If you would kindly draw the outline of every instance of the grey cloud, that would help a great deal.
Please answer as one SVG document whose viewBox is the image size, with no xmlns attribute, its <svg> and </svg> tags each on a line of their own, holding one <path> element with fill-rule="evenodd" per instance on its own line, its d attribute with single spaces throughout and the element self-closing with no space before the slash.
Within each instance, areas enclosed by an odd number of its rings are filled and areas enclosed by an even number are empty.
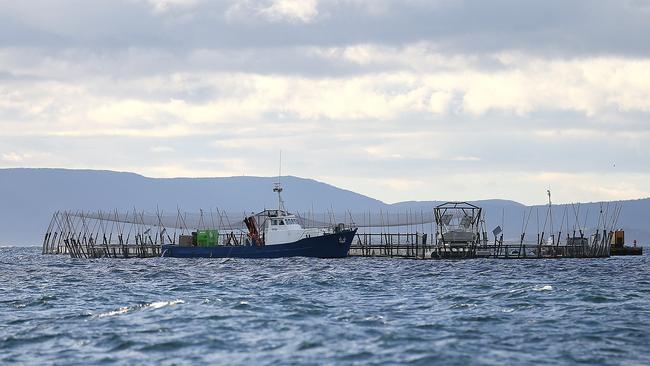
<svg viewBox="0 0 650 366">
<path fill-rule="evenodd" d="M 264 75 L 277 74 L 311 77 L 341 77 L 395 70 L 397 65 L 385 64 L 361 65 L 336 59 L 330 59 L 314 53 L 310 47 L 261 47 L 252 49 L 182 49 L 148 48 L 125 48 L 121 49 L 80 47 L 55 49 L 34 47 L 24 48 L 5 48 L 5 66 L 30 69 L 24 73 L 0 71 L 0 78 L 11 76 L 13 80 L 21 79 L 27 81 L 42 79 L 65 81 L 87 80 L 89 78 L 103 77 L 117 79 L 123 79 L 191 72 L 214 72 L 251 73 Z M 38 71 L 43 71 L 39 76 Z"/>
<path fill-rule="evenodd" d="M 372 13 L 372 1 L 360 7 L 357 2 L 325 1 L 319 3 L 317 17 L 309 23 L 270 22 L 254 17 L 231 20 L 226 15 L 230 2 L 199 3 L 196 7 L 179 7 L 156 13 L 143 2 L 126 1 L 54 1 L 35 6 L 30 3 L 3 3 L 0 13 L 4 14 L 0 43 L 5 46 L 39 45 L 45 47 L 56 45 L 64 47 L 157 47 L 170 49 L 276 47 L 301 46 L 341 46 L 363 43 L 398 45 L 421 41 L 433 42 L 446 52 L 479 53 L 509 50 L 543 51 L 565 56 L 580 54 L 611 54 L 644 55 L 650 52 L 650 44 L 643 39 L 650 31 L 650 13 L 646 2 L 636 1 L 537 0 L 533 1 L 503 0 L 492 1 L 466 0 L 465 1 L 419 2 L 384 1 L 384 11 Z"/>
</svg>

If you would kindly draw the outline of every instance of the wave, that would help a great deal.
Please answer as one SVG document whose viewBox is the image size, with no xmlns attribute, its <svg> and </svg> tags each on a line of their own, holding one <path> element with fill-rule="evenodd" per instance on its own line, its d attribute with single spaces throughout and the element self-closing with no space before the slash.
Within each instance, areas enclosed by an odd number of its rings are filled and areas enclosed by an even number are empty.
<svg viewBox="0 0 650 366">
<path fill-rule="evenodd" d="M 535 287 L 534 286 L 533 291 L 552 291 L 553 289 L 554 288 L 550 285 L 544 285 L 540 287 Z"/>
<path fill-rule="evenodd" d="M 158 309 L 167 306 L 171 306 L 184 303 L 186 302 L 180 299 L 168 301 L 161 301 L 149 303 L 130 306 L 125 307 L 121 307 L 116 310 L 98 314 L 93 316 L 95 318 L 100 318 L 114 316 L 124 314 L 135 311 L 150 309 Z"/>
</svg>

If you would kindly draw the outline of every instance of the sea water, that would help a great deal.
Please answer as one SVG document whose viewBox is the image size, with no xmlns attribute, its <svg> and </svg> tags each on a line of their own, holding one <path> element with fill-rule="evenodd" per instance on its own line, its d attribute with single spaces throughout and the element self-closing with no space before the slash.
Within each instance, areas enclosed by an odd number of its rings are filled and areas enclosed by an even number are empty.
<svg viewBox="0 0 650 366">
<path fill-rule="evenodd" d="M 650 279 L 647 256 L 600 259 L 492 260 L 432 261 L 377 258 L 352 258 L 331 260 L 299 258 L 265 260 L 152 258 L 148 259 L 72 259 L 67 256 L 41 255 L 39 248 L 0 248 L 0 364 L 225 364 L 262 365 L 313 364 L 450 364 L 484 364 L 488 365 L 531 364 L 650 365 Z"/>
</svg>

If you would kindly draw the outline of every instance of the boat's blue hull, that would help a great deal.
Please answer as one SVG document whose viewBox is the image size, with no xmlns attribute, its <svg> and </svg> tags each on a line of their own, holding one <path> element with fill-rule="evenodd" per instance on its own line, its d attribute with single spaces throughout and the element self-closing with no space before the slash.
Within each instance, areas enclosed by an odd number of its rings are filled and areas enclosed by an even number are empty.
<svg viewBox="0 0 650 366">
<path fill-rule="evenodd" d="M 315 237 L 305 238 L 295 242 L 283 244 L 260 246 L 244 245 L 226 246 L 204 247 L 195 247 L 172 245 L 162 245 L 162 256 L 169 257 L 189 258 L 193 257 L 214 258 L 270 258 L 293 257 L 342 258 L 347 256 L 354 237 L 356 233 L 356 229 Z"/>
</svg>

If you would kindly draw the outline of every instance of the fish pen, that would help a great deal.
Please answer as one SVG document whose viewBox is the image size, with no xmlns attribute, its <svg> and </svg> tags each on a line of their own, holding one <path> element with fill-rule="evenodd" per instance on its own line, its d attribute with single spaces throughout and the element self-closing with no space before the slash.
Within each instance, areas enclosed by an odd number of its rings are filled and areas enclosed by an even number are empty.
<svg viewBox="0 0 650 366">
<path fill-rule="evenodd" d="M 617 222 L 622 208 L 619 204 L 612 207 L 601 205 L 597 224 L 591 235 L 587 235 L 586 218 L 584 224 L 580 223 L 575 205 L 564 205 L 564 212 L 559 230 L 555 231 L 553 225 L 553 217 L 549 198 L 549 205 L 542 229 L 531 242 L 528 238 L 526 231 L 533 212 L 532 207 L 524 214 L 522 232 L 517 241 L 505 241 L 502 227 L 498 226 L 492 230 L 492 240 L 488 237 L 483 209 L 473 204 L 465 202 L 449 202 L 436 206 L 433 210 L 433 215 L 401 215 L 408 221 L 398 220 L 393 224 L 382 221 L 380 225 L 362 225 L 350 250 L 350 256 L 371 257 L 390 257 L 420 259 L 459 259 L 482 258 L 513 259 L 576 258 L 594 258 L 609 257 Z M 421 231 L 404 233 L 399 231 L 417 226 Z M 426 223 L 436 224 L 427 233 Z M 397 228 L 398 233 L 390 232 L 391 227 Z M 382 217 L 391 216 L 382 213 Z"/>
<path fill-rule="evenodd" d="M 43 240 L 42 254 L 64 254 L 76 258 L 134 258 L 158 257 L 163 254 L 161 250 L 163 244 L 196 245 L 238 245 L 245 242 L 247 235 L 244 231 L 244 226 L 236 220 L 231 224 L 232 218 L 222 212 L 191 214 L 178 212 L 174 215 L 164 215 L 161 211 L 152 214 L 134 210 L 132 212 L 120 213 L 116 210 L 111 212 L 99 211 L 95 212 L 79 211 L 58 211 L 53 214 Z"/>
<path fill-rule="evenodd" d="M 438 205 L 427 212 L 422 211 L 388 212 L 336 215 L 332 212 L 322 214 L 306 213 L 294 215 L 307 233 L 316 230 L 333 233 L 348 228 L 358 228 L 347 255 L 358 257 L 382 257 L 424 259 L 460 259 L 483 258 L 519 259 L 608 257 L 621 206 L 601 206 L 597 227 L 587 234 L 586 218 L 582 224 L 574 205 L 565 205 L 559 230 L 554 229 L 550 201 L 543 227 L 538 225 L 538 233 L 530 240 L 526 233 L 534 209 L 529 207 L 522 220 L 522 233 L 517 240 L 505 240 L 502 227 L 497 225 L 490 238 L 486 229 L 485 212 L 480 206 L 466 202 L 449 202 Z M 263 224 L 260 214 L 239 214 L 227 213 L 218 209 L 193 213 L 182 213 L 179 209 L 172 215 L 161 212 L 147 213 L 134 209 L 128 212 L 108 211 L 58 211 L 53 214 L 43 239 L 42 254 L 62 254 L 77 258 L 140 258 L 164 256 L 163 245 L 211 247 L 256 245 L 260 239 L 255 222 Z"/>
</svg>

